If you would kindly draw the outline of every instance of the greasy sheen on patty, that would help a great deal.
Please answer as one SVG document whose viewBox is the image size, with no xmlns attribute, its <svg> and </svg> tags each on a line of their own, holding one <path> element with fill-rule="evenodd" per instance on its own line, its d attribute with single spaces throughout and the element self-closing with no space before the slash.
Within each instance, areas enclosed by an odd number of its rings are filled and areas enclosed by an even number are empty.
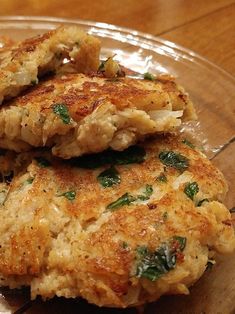
<svg viewBox="0 0 235 314">
<path fill-rule="evenodd" d="M 77 71 L 84 72 L 96 71 L 99 65 L 99 60 L 100 44 L 99 40 L 81 30 L 76 26 L 62 26 L 57 29 L 47 32 L 42 35 L 27 39 L 14 45 L 9 44 L 0 50 L 0 105 L 3 100 L 11 98 L 19 94 L 24 89 L 37 83 L 38 77 L 50 71 L 57 71 L 62 65 L 64 58 L 72 61 Z"/>
<path fill-rule="evenodd" d="M 14 150 L 18 152 L 26 150 L 32 146 L 36 147 L 45 146 L 52 147 L 52 154 L 66 159 L 89 153 L 99 152 L 109 148 L 117 150 L 122 150 L 142 139 L 147 135 L 158 133 L 174 131 L 184 120 L 195 119 L 196 115 L 191 101 L 181 86 L 177 85 L 171 77 L 160 77 L 153 81 L 123 77 L 117 78 L 106 78 L 101 75 L 67 74 L 44 81 L 23 95 L 18 97 L 0 109 L 0 147 Z"/>
<path fill-rule="evenodd" d="M 159 137 L 121 152 L 106 151 L 99 154 L 72 159 L 68 161 L 55 158 L 49 152 L 41 151 L 20 154 L 5 166 L 5 171 L 15 165 L 15 176 L 11 183 L 3 183 L 0 212 L 0 278 L 2 286 L 19 287 L 23 285 L 30 285 L 32 299 L 39 295 L 46 299 L 55 296 L 76 297 L 80 296 L 100 306 L 128 307 L 159 299 L 162 294 L 189 294 L 188 287 L 201 277 L 213 252 L 229 253 L 235 248 L 235 238 L 229 211 L 221 202 L 227 190 L 226 184 L 223 176 L 202 153 L 188 146 L 188 142 L 181 139 L 169 136 Z M 4 155 L 0 162 L 4 164 Z"/>
</svg>

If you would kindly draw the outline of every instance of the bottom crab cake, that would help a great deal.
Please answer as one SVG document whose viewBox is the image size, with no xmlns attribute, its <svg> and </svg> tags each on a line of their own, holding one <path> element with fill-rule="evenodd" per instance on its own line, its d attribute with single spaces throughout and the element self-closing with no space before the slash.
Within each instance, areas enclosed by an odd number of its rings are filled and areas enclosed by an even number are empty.
<svg viewBox="0 0 235 314">
<path fill-rule="evenodd" d="M 0 220 L 0 286 L 19 287 L 23 285 L 31 286 L 31 298 L 41 295 L 45 299 L 55 296 L 74 297 L 80 296 L 100 306 L 126 307 L 138 305 L 158 299 L 162 294 L 189 294 L 188 287 L 201 277 L 206 269 L 208 261 L 212 259 L 214 252 L 231 253 L 235 246 L 235 238 L 230 213 L 221 202 L 227 189 L 223 176 L 202 153 L 188 146 L 188 141 L 170 136 L 156 138 L 129 148 L 122 152 L 106 151 L 102 153 L 64 161 L 58 160 L 45 151 L 19 154 L 9 166 L 16 165 L 15 175 L 11 182 L 2 183 L 1 189 L 5 191 L 1 197 Z"/>
</svg>

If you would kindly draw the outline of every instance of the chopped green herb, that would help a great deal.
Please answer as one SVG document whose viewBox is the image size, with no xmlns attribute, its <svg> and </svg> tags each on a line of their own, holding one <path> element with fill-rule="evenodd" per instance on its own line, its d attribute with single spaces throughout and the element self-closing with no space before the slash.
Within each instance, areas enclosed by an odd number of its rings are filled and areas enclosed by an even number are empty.
<svg viewBox="0 0 235 314">
<path fill-rule="evenodd" d="M 104 72 L 105 70 L 105 64 L 107 61 L 108 60 L 105 60 L 101 61 L 101 62 L 98 68 L 98 72 Z"/>
<path fill-rule="evenodd" d="M 199 150 L 204 153 L 206 152 L 206 150 L 204 146 L 201 146 L 197 148 L 199 149 Z"/>
<path fill-rule="evenodd" d="M 128 247 L 128 243 L 124 241 L 123 241 L 121 245 L 123 249 L 127 249 Z"/>
<path fill-rule="evenodd" d="M 136 249 L 137 253 L 141 256 L 144 256 L 148 254 L 148 250 L 147 246 L 143 245 L 144 246 L 138 246 Z"/>
<path fill-rule="evenodd" d="M 138 195 L 137 198 L 142 201 L 145 201 L 149 199 L 149 197 L 145 195 Z"/>
<path fill-rule="evenodd" d="M 209 199 L 205 198 L 205 199 L 200 200 L 197 205 L 199 207 L 205 202 L 209 202 Z"/>
<path fill-rule="evenodd" d="M 186 245 L 186 238 L 176 237 L 172 239 L 167 243 L 164 243 L 157 249 L 152 253 L 146 246 L 142 246 L 137 248 L 137 255 L 138 253 L 137 259 L 139 260 L 137 264 L 136 277 L 143 277 L 148 279 L 154 281 L 158 279 L 163 275 L 167 273 L 171 270 L 175 268 L 176 263 L 177 259 L 177 253 L 182 252 L 185 246 L 178 246 L 174 245 L 175 238 L 180 238 L 182 243 L 184 242 Z"/>
<path fill-rule="evenodd" d="M 165 183 L 167 182 L 167 178 L 165 174 L 161 174 L 157 177 L 157 181 Z"/>
<path fill-rule="evenodd" d="M 195 195 L 199 192 L 199 187 L 197 183 L 198 182 L 194 182 L 186 184 L 185 188 L 184 189 L 184 193 L 192 200 L 193 200 Z"/>
<path fill-rule="evenodd" d="M 40 167 L 43 168 L 50 166 L 51 164 L 48 160 L 43 157 L 35 157 L 35 159 Z"/>
<path fill-rule="evenodd" d="M 52 108 L 53 108 L 53 112 L 60 117 L 64 124 L 69 124 L 71 120 L 69 113 L 68 107 L 65 104 L 61 103 L 57 103 L 59 104 L 54 104 Z"/>
<path fill-rule="evenodd" d="M 138 146 L 131 146 L 125 150 L 120 152 L 119 151 L 107 150 L 101 153 L 96 154 L 92 154 L 76 158 L 74 158 L 70 160 L 70 164 L 77 167 L 89 169 L 93 169 L 98 168 L 107 164 L 115 165 L 119 165 L 137 163 L 142 163 L 145 159 L 146 153 L 144 149 L 142 147 Z"/>
<path fill-rule="evenodd" d="M 190 142 L 189 140 L 185 139 L 184 140 L 183 138 L 182 143 L 188 146 L 193 149 L 195 148 L 195 145 Z"/>
<path fill-rule="evenodd" d="M 31 81 L 31 85 L 33 86 L 37 85 L 39 81 L 38 81 L 37 77 L 36 79 Z"/>
<path fill-rule="evenodd" d="M 164 222 L 165 221 L 166 221 L 168 217 L 168 212 L 164 212 L 162 217 Z"/>
<path fill-rule="evenodd" d="M 139 194 L 138 199 L 144 201 L 149 199 L 153 192 L 153 190 L 152 185 L 147 184 L 145 188 L 145 191 L 142 193 L 145 195 L 140 195 Z"/>
<path fill-rule="evenodd" d="M 31 183 L 35 180 L 33 179 L 35 178 L 31 177 L 26 180 L 27 184 L 33 184 Z"/>
<path fill-rule="evenodd" d="M 159 154 L 159 158 L 162 163 L 167 166 L 172 167 L 180 171 L 183 171 L 187 169 L 189 165 L 189 159 L 179 153 L 177 153 L 173 151 L 164 151 Z"/>
<path fill-rule="evenodd" d="M 76 195 L 76 192 L 72 190 L 67 192 L 66 192 L 59 195 L 58 194 L 59 197 L 63 196 L 67 198 L 67 199 L 71 201 L 75 199 Z"/>
<path fill-rule="evenodd" d="M 144 73 L 144 79 L 154 81 L 155 80 L 155 76 L 152 74 L 148 72 Z"/>
<path fill-rule="evenodd" d="M 152 195 L 153 191 L 152 185 L 148 185 L 147 183 L 146 188 L 146 189 L 144 193 L 144 194 L 149 197 Z"/>
<path fill-rule="evenodd" d="M 106 208 L 111 211 L 114 211 L 121 207 L 125 205 L 129 205 L 137 199 L 128 193 L 126 193 L 123 195 L 115 201 L 109 204 Z"/>
<path fill-rule="evenodd" d="M 115 55 L 111 56 L 113 57 L 109 57 L 105 60 L 101 61 L 100 66 L 99 64 L 98 72 L 106 72 L 106 63 L 109 64 L 109 61 L 113 62 L 114 65 L 115 63 L 118 69 L 116 73 L 116 74 L 118 77 L 122 77 L 125 76 L 125 72 L 121 69 L 117 61 L 114 60 Z M 115 78 L 110 78 L 107 80 L 106 81 L 114 82 L 118 82 L 120 80 L 115 80 Z"/>
<path fill-rule="evenodd" d="M 105 170 L 98 175 L 97 179 L 99 182 L 104 188 L 119 184 L 121 181 L 120 176 L 118 172 L 115 167 L 114 168 L 113 166 L 108 169 Z"/>
</svg>

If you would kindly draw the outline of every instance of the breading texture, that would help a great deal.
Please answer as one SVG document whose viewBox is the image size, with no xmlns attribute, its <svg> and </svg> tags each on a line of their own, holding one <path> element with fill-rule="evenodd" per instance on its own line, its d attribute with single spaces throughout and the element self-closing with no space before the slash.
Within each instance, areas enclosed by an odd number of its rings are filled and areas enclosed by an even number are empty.
<svg viewBox="0 0 235 314">
<path fill-rule="evenodd" d="M 171 78 L 161 77 L 153 81 L 128 78 L 120 78 L 108 79 L 99 75 L 67 74 L 42 82 L 24 95 L 19 97 L 2 107 L 0 111 L 0 147 L 14 150 L 18 152 L 34 147 L 47 146 L 52 147 L 52 154 L 66 159 L 88 153 L 100 152 L 110 147 L 116 150 L 122 150 L 142 139 L 147 135 L 158 133 L 174 131 L 183 121 L 195 118 L 196 114 L 192 103 L 182 87 L 178 85 Z"/>
<path fill-rule="evenodd" d="M 24 89 L 37 83 L 40 76 L 48 72 L 52 71 L 56 72 L 62 65 L 64 58 L 72 61 L 77 71 L 85 72 L 96 71 L 99 65 L 99 60 L 100 44 L 99 40 L 81 30 L 76 26 L 62 26 L 57 29 L 50 31 L 42 35 L 27 39 L 14 45 L 8 44 L 0 52 L 0 105 L 3 100 L 11 98 L 19 94 Z"/>
<path fill-rule="evenodd" d="M 121 153 L 108 151 L 101 154 L 68 160 L 55 159 L 49 152 L 41 151 L 19 154 L 6 168 L 15 163 L 17 170 L 13 181 L 5 186 L 7 192 L 0 208 L 0 278 L 2 286 L 19 287 L 23 285 L 30 285 L 32 299 L 39 295 L 46 299 L 55 296 L 76 297 L 80 296 L 100 306 L 128 307 L 159 299 L 162 294 L 187 294 L 189 286 L 199 279 L 205 270 L 211 252 L 229 253 L 235 248 L 235 239 L 230 213 L 221 202 L 227 190 L 227 186 L 223 176 L 202 153 L 185 145 L 180 138 L 160 136 Z"/>
</svg>

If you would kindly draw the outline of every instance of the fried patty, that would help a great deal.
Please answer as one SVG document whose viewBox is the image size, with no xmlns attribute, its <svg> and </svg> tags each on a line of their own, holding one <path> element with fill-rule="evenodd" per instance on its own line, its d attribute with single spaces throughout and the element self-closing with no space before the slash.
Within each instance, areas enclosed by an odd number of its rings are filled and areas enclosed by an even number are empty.
<svg viewBox="0 0 235 314">
<path fill-rule="evenodd" d="M 235 248 L 235 238 L 229 210 L 220 202 L 228 189 L 223 176 L 202 153 L 186 145 L 188 143 L 179 138 L 168 136 L 163 138 L 150 139 L 143 144 L 129 148 L 122 152 L 106 151 L 102 153 L 68 160 L 57 159 L 44 151 L 19 154 L 14 160 L 16 174 L 11 183 L 5 183 L 5 197 L 0 208 L 0 281 L 2 286 L 18 287 L 25 285 L 31 286 L 31 295 L 33 299 L 38 295 L 48 299 L 54 296 L 75 297 L 80 296 L 100 306 L 128 307 L 159 299 L 162 294 L 189 294 L 188 287 L 201 277 L 213 252 L 228 253 Z"/>
<path fill-rule="evenodd" d="M 5 45 L 4 49 L 0 50 L 0 105 L 4 99 L 11 98 L 19 94 L 22 89 L 37 83 L 38 77 L 50 71 L 57 71 L 63 63 L 64 57 L 72 61 L 77 71 L 86 72 L 98 70 L 99 62 L 99 58 L 100 44 L 99 40 L 85 33 L 76 26 L 64 26 L 39 36 L 27 39 L 14 45 L 11 44 Z"/>
<path fill-rule="evenodd" d="M 82 74 L 67 74 L 42 82 L 24 95 L 17 98 L 0 109 L 0 147 L 14 150 L 18 152 L 34 147 L 47 146 L 52 147 L 52 154 L 66 159 L 88 153 L 100 152 L 110 147 L 116 150 L 122 150 L 135 143 L 146 135 L 155 133 L 172 131 L 187 119 L 194 119 L 196 115 L 192 103 L 182 87 L 178 85 L 170 78 L 159 78 L 153 81 L 128 78 L 119 78 L 109 79 L 95 75 L 90 76 Z"/>
</svg>

